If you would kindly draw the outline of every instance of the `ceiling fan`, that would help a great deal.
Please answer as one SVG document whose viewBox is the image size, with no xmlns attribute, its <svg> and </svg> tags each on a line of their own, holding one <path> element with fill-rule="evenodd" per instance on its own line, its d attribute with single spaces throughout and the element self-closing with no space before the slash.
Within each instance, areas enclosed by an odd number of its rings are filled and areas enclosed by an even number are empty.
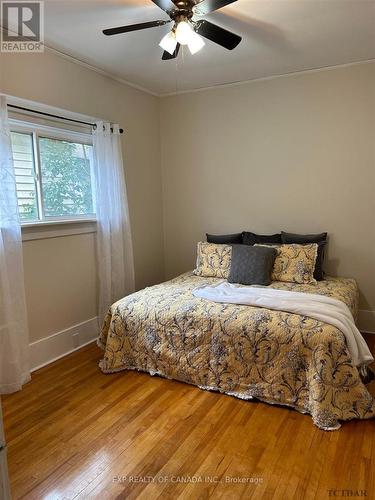
<svg viewBox="0 0 375 500">
<path fill-rule="evenodd" d="M 164 49 L 162 60 L 168 60 L 176 58 L 179 52 L 181 45 L 187 45 L 191 53 L 195 54 L 206 44 L 201 37 L 208 39 L 229 50 L 233 50 L 241 41 L 241 37 L 221 27 L 203 19 L 195 19 L 215 11 L 229 4 L 233 3 L 238 0 L 152 0 L 156 5 L 168 14 L 171 20 L 159 20 L 118 27 L 103 30 L 103 33 L 108 36 L 165 25 L 171 22 L 174 23 L 172 29 L 168 34 L 164 36 L 159 45 Z"/>
</svg>

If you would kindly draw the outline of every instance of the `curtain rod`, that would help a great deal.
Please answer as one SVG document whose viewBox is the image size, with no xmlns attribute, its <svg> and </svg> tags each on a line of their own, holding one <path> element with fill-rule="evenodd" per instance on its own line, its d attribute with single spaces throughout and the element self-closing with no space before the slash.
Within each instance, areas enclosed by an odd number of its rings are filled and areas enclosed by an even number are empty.
<svg viewBox="0 0 375 500">
<path fill-rule="evenodd" d="M 8 107 L 19 110 L 30 112 L 44 116 L 50 117 L 51 118 L 55 118 L 72 122 L 89 126 L 94 128 L 95 129 L 96 128 L 96 124 L 82 121 L 65 117 L 48 113 L 27 108 L 10 104 L 7 104 Z M 125 131 L 121 128 L 120 127 L 119 132 L 121 134 Z M 111 131 L 113 131 L 113 129 L 111 126 Z"/>
</svg>

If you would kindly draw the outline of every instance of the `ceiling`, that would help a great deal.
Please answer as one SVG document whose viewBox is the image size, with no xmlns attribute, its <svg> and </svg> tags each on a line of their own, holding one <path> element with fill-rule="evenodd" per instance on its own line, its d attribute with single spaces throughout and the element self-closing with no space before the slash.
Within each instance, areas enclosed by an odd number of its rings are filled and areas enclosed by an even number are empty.
<svg viewBox="0 0 375 500">
<path fill-rule="evenodd" d="M 185 49 L 176 60 L 161 61 L 162 50 L 157 44 L 170 29 L 170 25 L 108 37 L 102 35 L 102 29 L 112 27 L 160 19 L 168 19 L 167 15 L 150 0 L 45 0 L 45 36 L 47 45 L 94 66 L 128 82 L 142 87 L 156 94 L 164 94 L 277 75 L 309 69 L 337 65 L 375 58 L 375 0 L 239 0 L 235 3 L 207 16 L 209 20 L 242 36 L 243 40 L 235 50 L 229 51 L 207 40 L 206 45 L 199 53 L 193 56 Z"/>
</svg>

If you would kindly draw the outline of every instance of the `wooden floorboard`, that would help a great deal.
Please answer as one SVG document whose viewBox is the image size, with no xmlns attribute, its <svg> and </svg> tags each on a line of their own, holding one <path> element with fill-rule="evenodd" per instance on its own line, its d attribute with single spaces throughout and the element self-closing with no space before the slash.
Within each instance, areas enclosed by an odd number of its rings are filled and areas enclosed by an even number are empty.
<svg viewBox="0 0 375 500">
<path fill-rule="evenodd" d="M 217 499 L 320 499 L 333 497 L 331 490 L 336 490 L 335 498 L 353 496 L 342 490 L 349 490 L 358 495 L 375 498 L 375 420 L 346 422 L 338 432 L 324 432 L 314 426 L 310 417 L 287 409 L 256 402 L 249 402 L 202 390 L 185 384 L 131 371 L 108 375 L 102 374 L 97 366 L 102 352 L 92 344 L 37 371 L 22 391 L 3 398 L 5 429 L 8 446 L 9 471 L 14 499 L 40 500 L 71 499 Z M 375 353 L 375 336 L 366 336 L 371 348 Z M 375 396 L 375 383 L 371 382 L 370 390 Z"/>
</svg>

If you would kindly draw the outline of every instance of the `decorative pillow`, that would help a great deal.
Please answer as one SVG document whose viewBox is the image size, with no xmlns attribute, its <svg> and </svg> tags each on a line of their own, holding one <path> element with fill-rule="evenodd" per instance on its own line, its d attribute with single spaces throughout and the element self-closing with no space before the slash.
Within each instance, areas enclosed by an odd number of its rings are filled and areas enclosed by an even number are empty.
<svg viewBox="0 0 375 500">
<path fill-rule="evenodd" d="M 260 235 L 250 232 L 243 232 L 242 235 L 242 243 L 246 245 L 265 244 L 281 244 L 282 242 L 281 238 L 281 234 L 265 235 Z"/>
<path fill-rule="evenodd" d="M 194 274 L 199 276 L 208 277 L 228 278 L 230 270 L 232 247 L 227 245 L 199 242 L 197 248 L 197 262 Z"/>
<path fill-rule="evenodd" d="M 314 278 L 319 281 L 324 280 L 324 263 L 325 249 L 327 242 L 327 232 L 316 234 L 301 234 L 287 233 L 282 231 L 281 234 L 282 243 L 294 243 L 299 244 L 318 243 L 318 250 L 316 263 L 314 273 Z"/>
<path fill-rule="evenodd" d="M 236 245 L 232 245 L 232 253 L 230 271 L 228 282 L 233 283 L 238 283 L 246 285 L 251 285 L 255 284 L 268 286 L 271 282 L 271 276 L 277 252 L 276 248 L 258 246 Z"/>
<path fill-rule="evenodd" d="M 293 243 L 297 244 L 316 243 L 327 240 L 327 232 L 316 234 L 303 234 L 289 233 L 282 231 L 281 234 L 281 238 L 283 243 Z M 289 241 L 293 239 L 295 241 Z"/>
<path fill-rule="evenodd" d="M 207 242 L 211 243 L 220 244 L 242 244 L 242 233 L 237 233 L 225 235 L 216 235 L 210 234 L 206 233 Z"/>
<path fill-rule="evenodd" d="M 316 262 L 318 245 L 315 243 L 313 244 L 300 245 L 298 244 L 283 244 L 279 246 L 274 246 L 277 251 L 272 274 L 272 280 L 274 281 L 291 282 L 303 284 L 308 284 L 317 283 L 313 276 Z M 256 245 L 260 247 L 265 245 Z"/>
</svg>

